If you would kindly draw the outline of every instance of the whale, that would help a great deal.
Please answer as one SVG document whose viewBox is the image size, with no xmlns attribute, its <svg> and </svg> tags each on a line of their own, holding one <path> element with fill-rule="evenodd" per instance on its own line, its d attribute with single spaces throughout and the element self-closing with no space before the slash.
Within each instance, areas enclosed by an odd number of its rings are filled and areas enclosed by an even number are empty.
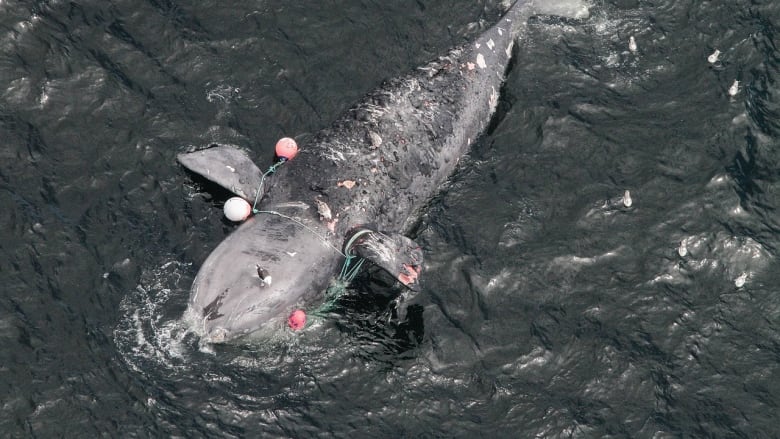
<svg viewBox="0 0 780 439">
<path fill-rule="evenodd" d="M 424 274 L 424 251 L 408 235 L 427 205 L 454 171 L 460 160 L 488 126 L 495 113 L 507 70 L 516 55 L 515 43 L 527 27 L 531 16 L 548 13 L 529 0 L 516 0 L 499 20 L 475 38 L 401 77 L 386 80 L 301 146 L 294 158 L 282 157 L 265 173 L 251 160 L 249 152 L 231 144 L 213 144 L 201 150 L 180 152 L 176 159 L 185 169 L 222 187 L 253 205 L 253 214 L 236 228 L 205 258 L 193 282 L 185 314 L 204 343 L 223 343 L 253 334 L 273 333 L 285 328 L 294 314 L 309 310 L 310 314 L 333 296 L 332 290 L 348 281 L 363 259 L 389 272 L 403 287 L 419 291 Z M 576 6 L 570 11 L 552 11 L 556 15 L 582 17 L 582 10 Z"/>
</svg>

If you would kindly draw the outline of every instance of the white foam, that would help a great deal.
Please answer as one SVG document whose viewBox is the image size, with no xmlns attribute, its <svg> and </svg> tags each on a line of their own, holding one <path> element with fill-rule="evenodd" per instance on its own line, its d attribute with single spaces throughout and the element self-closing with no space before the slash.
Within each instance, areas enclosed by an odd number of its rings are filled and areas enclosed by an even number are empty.
<svg viewBox="0 0 780 439">
<path fill-rule="evenodd" d="M 723 232 L 716 233 L 703 233 L 686 236 L 680 240 L 676 250 L 677 255 L 685 261 L 681 266 L 677 261 L 671 260 L 664 270 L 656 276 L 650 283 L 663 282 L 674 284 L 680 284 L 687 283 L 686 279 L 693 273 L 700 272 L 722 273 L 726 281 L 734 283 L 736 287 L 743 287 L 755 274 L 764 270 L 768 265 L 771 259 L 770 253 L 759 243 L 749 237 L 734 236 Z"/>
<path fill-rule="evenodd" d="M 534 7 L 534 12 L 538 14 L 552 15 L 576 19 L 586 19 L 590 17 L 590 10 L 587 2 L 579 0 L 566 0 L 564 1 L 554 1 L 556 2 L 545 1 L 535 2 Z"/>
<path fill-rule="evenodd" d="M 168 261 L 158 268 L 142 274 L 142 283 L 122 299 L 119 309 L 122 316 L 114 331 L 114 340 L 126 363 L 136 372 L 144 373 L 146 364 L 150 361 L 162 367 L 175 369 L 183 367 L 186 362 L 184 339 L 191 331 L 185 319 L 179 319 L 177 315 L 170 315 L 169 309 L 181 307 L 181 302 L 186 303 L 189 292 L 190 278 L 183 275 L 191 264 L 183 264 L 176 261 Z"/>
</svg>

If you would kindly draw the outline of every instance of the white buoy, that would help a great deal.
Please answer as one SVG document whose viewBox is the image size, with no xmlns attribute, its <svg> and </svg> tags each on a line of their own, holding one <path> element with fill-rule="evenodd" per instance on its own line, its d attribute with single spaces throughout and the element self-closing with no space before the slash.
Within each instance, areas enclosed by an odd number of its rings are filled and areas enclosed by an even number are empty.
<svg viewBox="0 0 780 439">
<path fill-rule="evenodd" d="M 626 190 L 623 196 L 622 201 L 623 205 L 627 208 L 631 207 L 633 203 L 629 190 Z"/>
<path fill-rule="evenodd" d="M 716 49 L 712 54 L 707 57 L 708 62 L 712 64 L 718 62 L 718 59 L 721 52 L 720 51 Z"/>
<path fill-rule="evenodd" d="M 629 46 L 628 44 L 629 51 L 633 53 L 637 51 L 637 44 L 635 39 L 634 36 L 630 36 L 629 41 Z"/>
<path fill-rule="evenodd" d="M 238 197 L 232 197 L 226 201 L 223 210 L 226 217 L 231 221 L 238 222 L 245 220 L 251 213 L 252 209 L 248 202 L 242 198 Z"/>
<path fill-rule="evenodd" d="M 739 91 L 739 81 L 735 79 L 733 83 L 728 90 L 728 94 L 731 96 L 735 96 Z"/>
</svg>

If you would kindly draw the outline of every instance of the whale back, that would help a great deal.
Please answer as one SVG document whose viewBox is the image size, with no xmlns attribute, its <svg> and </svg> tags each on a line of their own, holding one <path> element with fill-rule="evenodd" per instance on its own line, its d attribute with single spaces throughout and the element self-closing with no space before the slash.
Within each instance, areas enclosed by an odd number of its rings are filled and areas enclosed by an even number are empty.
<svg viewBox="0 0 780 439">
<path fill-rule="evenodd" d="M 457 48 L 401 78 L 387 80 L 303 146 L 294 164 L 281 171 L 277 180 L 284 183 L 272 186 L 265 202 L 272 206 L 292 199 L 313 204 L 315 199 L 325 201 L 339 218 L 336 228 L 341 236 L 357 224 L 372 224 L 384 230 L 408 231 L 419 211 L 453 171 L 459 160 L 488 124 L 495 110 L 506 70 L 512 57 L 514 42 L 531 12 L 528 2 L 519 0 L 500 21 L 485 31 L 475 40 Z M 353 187 L 345 186 L 343 182 L 355 182 Z"/>
</svg>

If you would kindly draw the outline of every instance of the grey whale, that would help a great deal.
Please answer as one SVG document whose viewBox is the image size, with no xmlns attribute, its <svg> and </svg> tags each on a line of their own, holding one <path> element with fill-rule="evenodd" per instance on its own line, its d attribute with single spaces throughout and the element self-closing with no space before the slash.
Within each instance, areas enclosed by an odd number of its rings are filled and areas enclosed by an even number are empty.
<svg viewBox="0 0 780 439">
<path fill-rule="evenodd" d="M 325 289 L 341 269 L 345 254 L 353 253 L 373 261 L 410 288 L 418 288 L 422 265 L 422 250 L 405 236 L 423 209 L 490 121 L 496 109 L 505 74 L 513 55 L 513 45 L 531 15 L 539 12 L 532 1 L 516 0 L 499 21 L 470 42 L 400 78 L 387 80 L 303 146 L 295 158 L 280 168 L 264 182 L 262 193 L 256 195 L 263 173 L 244 151 L 229 145 L 180 154 L 177 159 L 186 168 L 214 182 L 252 203 L 258 195 L 261 212 L 254 214 L 224 239 L 203 262 L 193 284 L 186 314 L 205 343 L 220 343 L 253 333 L 279 329 L 293 310 L 322 302 Z"/>
</svg>

